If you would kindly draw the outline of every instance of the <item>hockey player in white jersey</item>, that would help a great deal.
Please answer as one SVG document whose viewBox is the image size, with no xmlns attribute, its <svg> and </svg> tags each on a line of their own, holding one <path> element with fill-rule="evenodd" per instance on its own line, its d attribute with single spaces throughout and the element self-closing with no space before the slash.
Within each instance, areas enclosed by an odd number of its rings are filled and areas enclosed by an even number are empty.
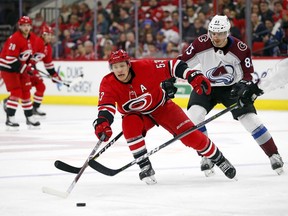
<svg viewBox="0 0 288 216">
<path fill-rule="evenodd" d="M 226 107 L 231 105 L 238 101 L 242 107 L 231 111 L 234 119 L 239 121 L 252 136 L 270 160 L 272 169 L 276 171 L 279 176 L 283 171 L 283 161 L 279 154 L 276 146 L 271 135 L 268 130 L 263 124 L 256 114 L 256 110 L 253 104 L 252 93 L 258 96 L 262 94 L 262 90 L 258 88 L 258 86 L 252 82 L 252 75 L 254 70 L 251 58 L 251 52 L 248 46 L 243 42 L 229 35 L 230 25 L 229 19 L 225 16 L 215 15 L 209 24 L 208 29 L 208 33 L 199 37 L 195 40 L 190 45 L 178 58 L 186 62 L 190 68 L 195 68 L 198 64 L 203 74 L 211 81 L 212 91 L 210 95 L 199 95 L 194 91 L 191 92 L 190 98 L 188 104 L 188 113 L 192 121 L 197 124 L 203 121 L 208 113 L 214 108 L 216 104 L 221 103 Z M 202 157 L 201 166 L 201 170 L 204 171 L 206 176 L 214 175 L 213 164 L 209 159 Z M 204 125 L 200 130 L 207 135 L 206 127 Z"/>
</svg>

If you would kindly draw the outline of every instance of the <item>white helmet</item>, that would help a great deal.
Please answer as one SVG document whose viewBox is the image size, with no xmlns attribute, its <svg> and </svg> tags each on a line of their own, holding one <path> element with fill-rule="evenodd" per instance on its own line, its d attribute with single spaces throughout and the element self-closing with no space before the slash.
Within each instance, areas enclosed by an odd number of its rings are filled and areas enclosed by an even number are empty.
<svg viewBox="0 0 288 216">
<path fill-rule="evenodd" d="M 230 22 L 227 16 L 225 14 L 224 16 L 220 15 L 215 15 L 210 22 L 208 27 L 208 31 L 220 33 L 221 32 L 227 32 L 227 36 L 228 36 L 230 28 L 231 27 Z"/>
</svg>

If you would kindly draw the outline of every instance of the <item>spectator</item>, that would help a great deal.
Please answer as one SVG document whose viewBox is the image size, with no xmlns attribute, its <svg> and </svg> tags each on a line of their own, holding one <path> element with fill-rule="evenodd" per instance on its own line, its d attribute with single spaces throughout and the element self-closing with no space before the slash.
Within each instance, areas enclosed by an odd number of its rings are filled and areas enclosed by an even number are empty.
<svg viewBox="0 0 288 216">
<path fill-rule="evenodd" d="M 252 13 L 251 15 L 252 31 L 252 43 L 255 42 L 261 42 L 263 41 L 263 37 L 267 34 L 267 30 L 264 24 L 258 19 L 258 15 L 256 13 Z"/>
<path fill-rule="evenodd" d="M 171 17 L 167 17 L 165 21 L 162 29 L 160 30 L 164 32 L 166 42 L 173 42 L 175 44 L 179 42 L 180 37 L 178 28 L 175 26 L 174 25 L 172 21 Z"/>
<path fill-rule="evenodd" d="M 84 59 L 85 57 L 85 60 L 94 60 L 96 56 L 95 55 L 93 44 L 93 42 L 88 40 L 84 42 L 85 55 Z"/>
<path fill-rule="evenodd" d="M 159 5 L 157 0 L 149 0 L 149 7 L 146 12 L 146 13 L 150 14 L 151 19 L 156 23 L 159 23 L 163 18 L 164 11 L 163 10 L 161 6 Z"/>
<path fill-rule="evenodd" d="M 264 56 L 279 56 L 280 52 L 279 45 L 283 38 L 284 34 L 281 28 L 274 26 L 274 22 L 273 18 L 269 19 L 266 19 L 265 22 L 265 26 L 269 33 L 264 36 L 263 41 L 265 45 L 264 52 L 263 51 Z M 277 28 L 272 28 L 275 27 Z"/>
<path fill-rule="evenodd" d="M 93 31 L 93 27 L 91 22 L 86 22 L 84 27 L 84 31 L 79 39 L 80 40 L 83 42 L 87 41 L 88 40 L 92 41 L 93 39 L 94 32 Z"/>
<path fill-rule="evenodd" d="M 199 37 L 201 35 L 205 34 L 207 33 L 207 29 L 204 28 L 200 19 L 196 18 L 194 21 L 194 26 L 191 36 L 193 42 L 197 37 Z"/>
<path fill-rule="evenodd" d="M 109 32 L 109 23 L 105 18 L 103 14 L 104 13 L 98 13 L 97 16 L 97 34 L 107 35 Z"/>
<path fill-rule="evenodd" d="M 134 32 L 130 31 L 132 32 L 127 32 L 126 36 L 127 40 L 125 46 L 125 50 L 128 54 L 130 56 L 135 58 L 137 54 L 136 51 L 135 35 Z"/>
<path fill-rule="evenodd" d="M 125 50 L 126 38 L 126 33 L 121 33 L 117 42 L 116 43 L 116 47 L 117 51 L 119 49 Z"/>
<path fill-rule="evenodd" d="M 163 57 L 166 54 L 167 42 L 165 42 L 165 36 L 164 34 L 161 30 L 157 32 L 156 37 L 156 47 L 162 54 Z"/>
<path fill-rule="evenodd" d="M 194 39 L 194 37 L 192 36 L 194 32 L 194 28 L 193 24 L 190 23 L 189 20 L 188 16 L 184 16 L 183 18 L 182 27 L 182 37 L 183 41 L 188 42 L 190 44 Z"/>
<path fill-rule="evenodd" d="M 261 20 L 264 24 L 265 22 L 265 20 L 270 19 L 270 21 L 273 17 L 274 13 L 270 8 L 269 10 L 269 1 L 265 0 L 261 0 L 260 5 L 260 12 Z"/>
<path fill-rule="evenodd" d="M 187 7 L 185 11 L 188 18 L 190 24 L 194 24 L 194 21 L 197 17 L 197 12 L 196 14 L 193 6 L 188 6 L 190 7 Z"/>
<path fill-rule="evenodd" d="M 60 16 L 64 17 L 63 18 L 63 23 L 67 23 L 68 22 L 68 18 L 70 14 L 71 14 L 69 10 L 69 6 L 65 4 L 63 4 L 60 9 Z"/>
<path fill-rule="evenodd" d="M 32 27 L 33 31 L 36 35 L 40 36 L 41 29 L 45 26 L 46 26 L 46 22 L 44 21 L 44 17 L 42 16 L 40 12 L 36 14 L 34 19 L 32 23 Z"/>
</svg>

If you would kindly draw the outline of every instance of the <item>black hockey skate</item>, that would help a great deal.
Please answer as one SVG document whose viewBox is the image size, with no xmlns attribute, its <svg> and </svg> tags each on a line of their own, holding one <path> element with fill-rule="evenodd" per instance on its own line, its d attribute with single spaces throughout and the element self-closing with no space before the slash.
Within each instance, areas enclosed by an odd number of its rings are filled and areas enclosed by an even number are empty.
<svg viewBox="0 0 288 216">
<path fill-rule="evenodd" d="M 6 123 L 5 123 L 8 128 L 17 129 L 19 128 L 19 123 L 15 122 L 15 117 L 13 116 L 9 116 L 7 115 Z"/>
<path fill-rule="evenodd" d="M 32 115 L 33 116 L 26 117 L 26 123 L 29 129 L 30 128 L 38 128 L 40 126 L 40 122 L 35 120 L 34 116 Z"/>
<path fill-rule="evenodd" d="M 144 181 L 146 184 L 151 185 L 156 184 L 157 182 L 154 176 L 155 175 L 155 171 L 154 170 L 150 164 L 147 165 L 142 168 L 141 169 L 141 173 L 140 171 L 139 176 L 140 180 Z"/>
<path fill-rule="evenodd" d="M 40 108 L 33 107 L 33 115 L 42 116 L 42 117 L 46 116 L 46 113 L 41 110 L 40 109 Z"/>
<path fill-rule="evenodd" d="M 218 162 L 216 164 L 228 178 L 233 179 L 236 175 L 236 170 L 232 164 L 223 156 L 221 160 Z"/>
</svg>

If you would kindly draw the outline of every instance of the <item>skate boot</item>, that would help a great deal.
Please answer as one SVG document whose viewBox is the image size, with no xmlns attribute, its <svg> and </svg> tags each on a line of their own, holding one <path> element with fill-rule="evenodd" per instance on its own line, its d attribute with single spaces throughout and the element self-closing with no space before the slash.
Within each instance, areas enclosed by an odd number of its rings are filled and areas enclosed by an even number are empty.
<svg viewBox="0 0 288 216">
<path fill-rule="evenodd" d="M 155 175 L 155 171 L 154 170 L 150 164 L 147 165 L 142 168 L 141 169 L 141 173 L 140 171 L 139 176 L 140 180 L 144 181 L 147 185 L 152 185 L 157 183 L 157 182 L 154 176 Z"/>
<path fill-rule="evenodd" d="M 284 163 L 280 155 L 278 154 L 274 154 L 269 158 L 270 160 L 272 169 L 275 170 L 278 175 L 280 175 L 284 172 L 283 167 Z"/>
<path fill-rule="evenodd" d="M 206 177 L 209 177 L 215 175 L 214 169 L 213 166 L 214 168 L 214 163 L 209 159 L 203 156 L 200 163 L 201 164 L 200 169 L 201 167 L 201 171 L 203 171 Z"/>
<path fill-rule="evenodd" d="M 42 116 L 42 117 L 46 116 L 46 113 L 42 111 L 38 106 L 38 108 L 34 107 L 33 108 L 33 115 L 35 115 Z"/>
<path fill-rule="evenodd" d="M 6 123 L 5 123 L 7 127 L 7 129 L 18 130 L 19 128 L 19 123 L 15 122 L 15 116 L 9 116 L 7 115 Z"/>
<path fill-rule="evenodd" d="M 26 123 L 29 129 L 35 128 L 39 128 L 40 124 L 40 122 L 35 120 L 34 116 L 32 115 L 33 116 L 26 117 Z"/>
<path fill-rule="evenodd" d="M 216 164 L 228 178 L 232 179 L 234 178 L 236 174 L 236 170 L 232 164 L 223 156 L 221 160 L 218 160 L 220 161 L 216 163 Z"/>
</svg>

